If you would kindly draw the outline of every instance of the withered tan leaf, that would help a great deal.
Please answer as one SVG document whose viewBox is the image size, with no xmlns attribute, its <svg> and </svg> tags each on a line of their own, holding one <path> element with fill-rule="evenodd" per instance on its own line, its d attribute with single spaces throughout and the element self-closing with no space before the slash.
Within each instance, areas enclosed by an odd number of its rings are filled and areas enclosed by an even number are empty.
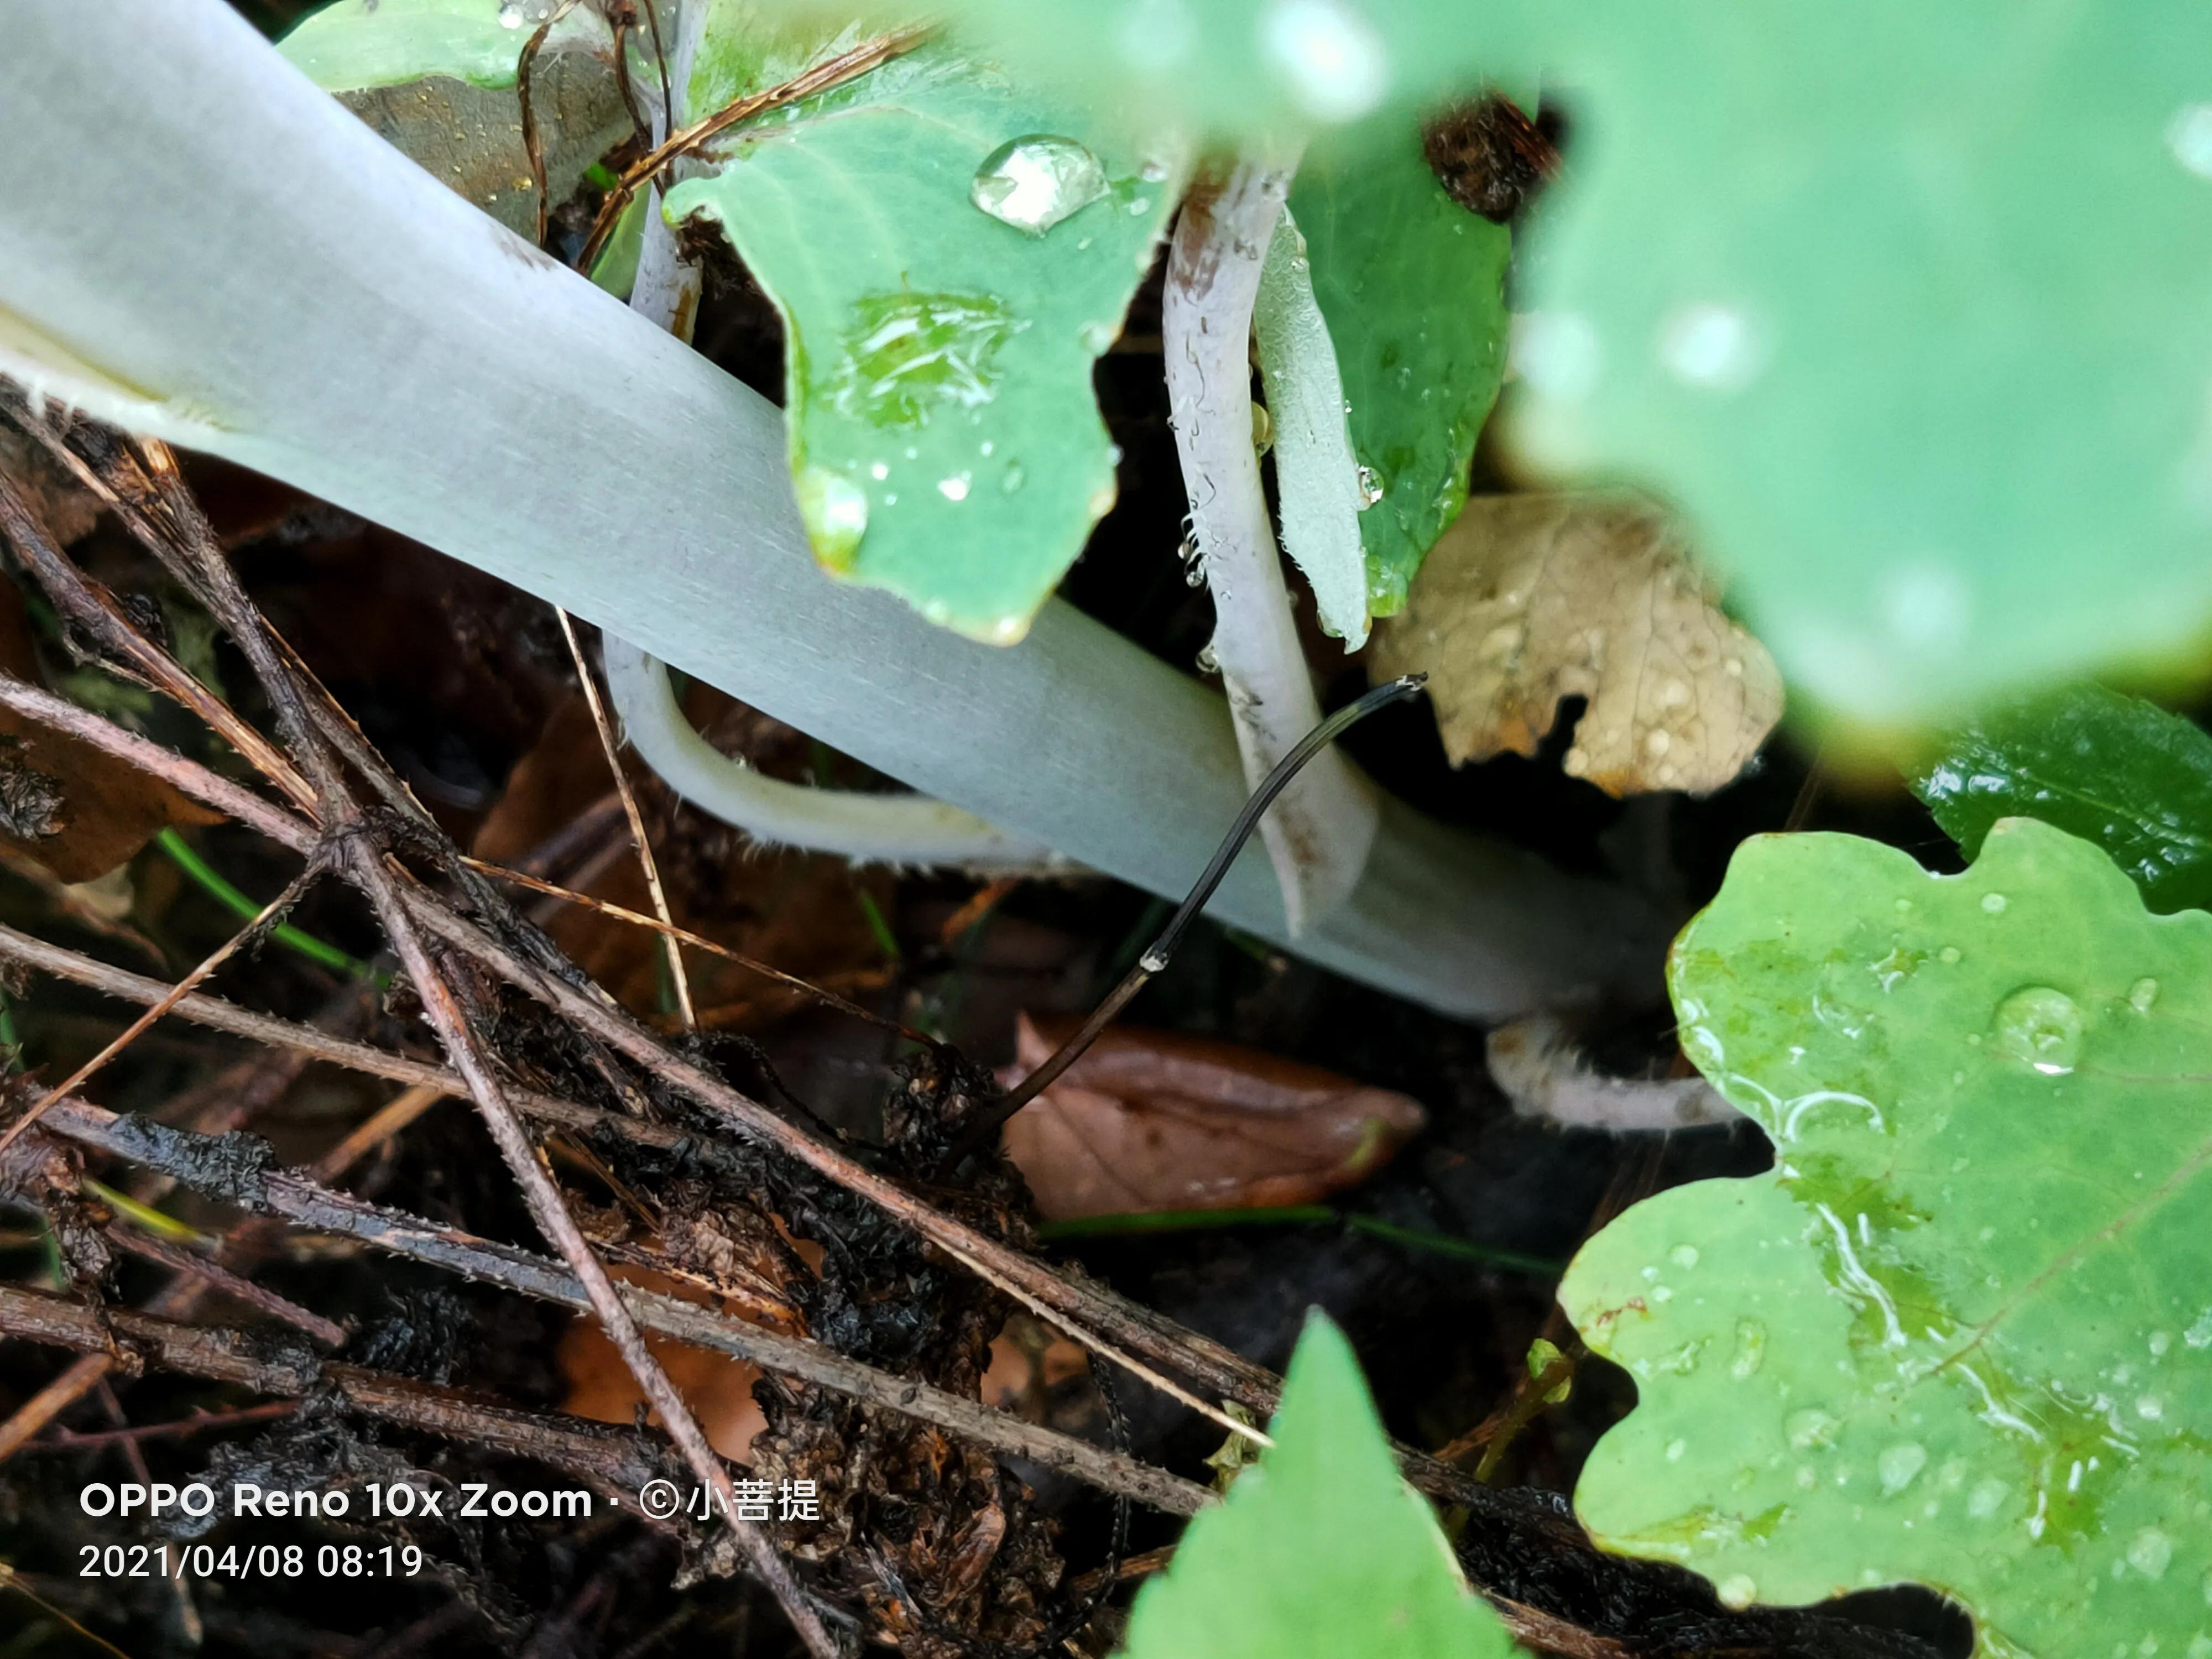
<svg viewBox="0 0 2212 1659">
<path fill-rule="evenodd" d="M 1564 767 L 1616 796 L 1660 789 L 1709 792 L 1731 781 L 1757 750 L 1782 712 L 1782 680 L 1764 646 L 1720 609 L 1716 591 L 1692 562 L 1678 526 L 1653 503 L 1632 495 L 1579 494 L 1475 497 L 1427 557 L 1401 614 L 1380 625 L 1370 659 L 1376 678 L 1425 671 L 1446 750 L 1455 765 L 1509 750 L 1533 757 L 1566 696 L 1588 699 Z"/>
<path fill-rule="evenodd" d="M 1423 1109 L 1409 1097 L 1237 1045 L 1182 1034 L 1120 1028 L 1108 1030 L 1057 1083 L 1005 1126 L 1004 1144 L 1047 1219 L 1183 1209 L 1261 1207 L 1310 1202 L 1364 1179 L 1382 1165 L 1425 1121 Z M 1023 1015 L 1018 1021 L 1016 1075 L 1025 1073 L 1050 1056 L 1075 1025 L 1073 1018 Z"/>
</svg>

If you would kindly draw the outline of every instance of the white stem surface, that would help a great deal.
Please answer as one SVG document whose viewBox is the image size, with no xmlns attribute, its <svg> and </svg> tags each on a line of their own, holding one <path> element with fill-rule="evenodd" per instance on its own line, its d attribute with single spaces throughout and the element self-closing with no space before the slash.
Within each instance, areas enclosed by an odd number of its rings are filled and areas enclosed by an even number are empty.
<svg viewBox="0 0 2212 1659">
<path fill-rule="evenodd" d="M 114 422 L 258 469 L 501 576 L 928 793 L 1157 894 L 1182 896 L 1247 793 L 1222 698 L 1070 607 L 1048 605 L 1022 646 L 997 650 L 935 629 L 890 596 L 832 582 L 813 562 L 791 491 L 782 412 L 624 306 L 508 234 L 397 153 L 283 60 L 222 0 L 10 0 L 0 73 L 0 152 L 40 159 L 0 179 L 0 368 Z M 1367 866 L 1352 897 L 1296 941 L 1298 951 L 1334 969 L 1455 1013 L 1503 1016 L 1626 986 L 1650 995 L 1664 931 L 1649 908 L 1619 890 L 1563 876 L 1528 854 L 1443 830 L 1388 800 Z M 1212 912 L 1265 938 L 1289 942 L 1285 912 L 1264 858 L 1247 857 L 1224 882 Z"/>
<path fill-rule="evenodd" d="M 1042 846 L 1003 831 L 939 800 L 915 794 L 878 794 L 807 787 L 775 779 L 714 749 L 684 717 L 662 662 L 609 635 L 602 639 L 607 681 L 627 738 L 648 765 L 685 800 L 767 843 L 798 847 L 861 860 L 906 865 L 951 865 L 993 872 L 1066 873 L 1069 864 Z"/>
<path fill-rule="evenodd" d="M 1171 410 L 1189 504 L 1189 528 L 1216 605 L 1212 653 L 1224 681 L 1247 783 L 1255 787 L 1320 719 L 1320 710 L 1297 632 L 1254 447 L 1250 353 L 1252 317 L 1264 259 L 1288 193 L 1289 170 L 1249 160 L 1239 163 L 1215 194 L 1195 193 L 1183 209 L 1172 243 L 1164 308 L 1164 359 Z M 1380 822 L 1373 788 L 1334 747 L 1314 758 L 1261 821 L 1292 933 L 1300 933 L 1343 904 L 1358 884 Z"/>
</svg>

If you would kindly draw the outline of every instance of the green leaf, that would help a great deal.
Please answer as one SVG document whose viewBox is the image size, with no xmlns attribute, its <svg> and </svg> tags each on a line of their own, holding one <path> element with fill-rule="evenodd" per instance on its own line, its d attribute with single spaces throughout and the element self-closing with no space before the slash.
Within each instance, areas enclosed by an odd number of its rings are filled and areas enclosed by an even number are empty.
<svg viewBox="0 0 2212 1659">
<path fill-rule="evenodd" d="M 1466 1589 L 1427 1504 L 1401 1480 L 1350 1346 L 1326 1316 L 1312 1314 L 1287 1373 L 1279 1408 L 1270 1426 L 1276 1444 L 1237 1478 L 1221 1504 L 1194 1517 L 1166 1572 L 1147 1583 L 1133 1608 L 1125 1655 L 1135 1659 L 1504 1659 L 1512 1644 L 1494 1613 Z"/>
<path fill-rule="evenodd" d="M 1984 693 L 2137 653 L 2184 648 L 2212 612 L 2212 102 L 2199 67 L 2212 57 L 2212 9 L 2169 0 L 2115 8 L 2065 0 L 1890 0 L 1778 11 L 1723 0 L 1604 0 L 1559 21 L 1555 81 L 1571 90 L 1573 134 L 1565 179 L 1540 206 L 1516 365 L 1536 396 L 1516 424 L 1522 450 L 1548 465 L 1642 480 L 1683 505 L 1787 677 L 1839 711 L 1880 721 L 1935 715 Z"/>
<path fill-rule="evenodd" d="M 1911 786 L 1942 826 L 1971 857 L 1997 819 L 2012 816 L 2034 817 L 2098 843 L 2134 878 L 2154 911 L 2212 908 L 2212 738 L 2193 723 L 2146 702 L 2088 684 L 2031 698 L 2008 701 L 1946 735 L 1935 757 L 1916 772 Z"/>
<path fill-rule="evenodd" d="M 1519 6 L 1474 7 L 1437 0 L 1091 0 L 1083 5 L 1040 4 L 1035 0 L 953 0 L 940 10 L 958 20 L 970 39 L 991 43 L 1031 72 L 1085 88 L 1131 131 L 1176 128 L 1211 140 L 1269 139 L 1340 126 L 1386 108 L 1415 110 L 1466 92 L 1508 56 L 1533 65 L 1528 26 Z M 823 0 L 775 0 L 786 14 L 834 11 Z"/>
<path fill-rule="evenodd" d="M 327 91 L 353 91 L 399 85 L 433 76 L 452 77 L 486 89 L 514 87 L 520 53 L 532 31 L 550 14 L 550 0 L 337 0 L 301 21 L 278 45 L 278 51 Z M 578 6 L 551 31 L 542 52 L 589 46 L 611 55 L 610 36 L 604 19 L 592 6 Z"/>
<path fill-rule="evenodd" d="M 1841 835 L 1759 837 L 1739 850 L 1719 897 L 1677 941 L 1669 976 L 1686 1049 L 1716 1085 L 1763 1126 L 1778 1149 L 1772 1174 L 1683 1186 L 1630 1210 L 1583 1248 L 1563 1281 L 1560 1300 L 1592 1347 L 1635 1375 L 1640 1403 L 1599 1445 L 1582 1476 L 1577 1508 L 1606 1547 L 1684 1562 L 1717 1581 L 1724 1602 L 1801 1603 L 1870 1585 L 1914 1580 L 1948 1591 L 1976 1615 L 1983 1653 L 2201 1655 L 2212 1641 L 2204 1577 L 2212 1545 L 2212 1239 L 2204 1226 L 2212 1159 L 2212 915 L 2149 915 L 2129 878 L 2094 847 L 2033 819 L 1996 824 L 1966 874 L 1931 877 L 1902 852 Z"/>
<path fill-rule="evenodd" d="M 672 222 L 698 213 L 716 219 L 786 321 L 792 465 L 816 553 L 833 572 L 902 595 L 935 622 L 994 643 L 1018 640 L 1114 499 L 1115 455 L 1091 396 L 1091 368 L 1115 336 L 1177 195 L 1173 168 L 1098 140 L 1085 111 L 1037 95 L 939 40 L 812 101 L 738 130 L 720 175 L 678 185 L 665 209 Z M 748 59 L 726 45 L 723 62 L 739 64 L 731 93 L 785 79 L 800 56 L 767 42 Z"/>
<path fill-rule="evenodd" d="M 1401 611 L 1412 577 L 1466 500 L 1469 464 L 1478 436 L 1497 397 L 1504 368 L 1507 321 L 1503 283 L 1511 249 L 1510 231 L 1467 211 L 1446 195 L 1423 156 L 1417 125 L 1408 120 L 1389 124 L 1387 137 L 1310 161 L 1296 179 L 1290 206 L 1306 241 L 1314 288 L 1338 353 L 1354 442 L 1373 500 L 1360 518 L 1370 611 L 1381 617 Z"/>
</svg>

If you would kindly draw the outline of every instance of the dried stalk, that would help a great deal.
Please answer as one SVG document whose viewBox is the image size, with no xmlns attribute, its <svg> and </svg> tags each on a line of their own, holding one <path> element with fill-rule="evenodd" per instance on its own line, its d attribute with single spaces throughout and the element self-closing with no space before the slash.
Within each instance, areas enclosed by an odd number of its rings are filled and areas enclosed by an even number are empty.
<svg viewBox="0 0 2212 1659">
<path fill-rule="evenodd" d="M 573 661 L 600 744 L 623 808 L 648 894 L 659 924 L 660 939 L 684 1030 L 696 1030 L 697 1020 L 673 920 L 643 820 L 621 763 L 617 739 L 593 675 L 568 612 L 556 606 L 556 614 Z"/>
<path fill-rule="evenodd" d="M 167 1174 L 204 1194 L 295 1225 L 360 1240 L 377 1249 L 539 1300 L 590 1312 L 589 1300 L 576 1277 L 547 1258 L 331 1190 L 301 1175 L 255 1167 L 234 1143 L 192 1134 L 71 1099 L 49 1115 L 48 1131 Z M 1206 1500 L 1205 1489 L 1126 1455 L 1106 1450 L 924 1383 L 891 1376 L 812 1341 L 787 1336 L 697 1304 L 632 1286 L 619 1291 L 636 1322 L 653 1333 L 729 1355 L 943 1428 L 1004 1455 L 1033 1461 L 1169 1513 L 1190 1514 Z"/>
</svg>

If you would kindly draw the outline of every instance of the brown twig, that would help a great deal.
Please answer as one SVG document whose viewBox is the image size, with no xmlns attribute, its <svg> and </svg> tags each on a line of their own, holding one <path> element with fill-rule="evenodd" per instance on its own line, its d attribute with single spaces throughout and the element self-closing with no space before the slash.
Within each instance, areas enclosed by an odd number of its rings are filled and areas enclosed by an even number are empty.
<svg viewBox="0 0 2212 1659">
<path fill-rule="evenodd" d="M 149 441 L 124 454 L 137 460 L 167 510 L 167 522 L 146 540 L 158 560 L 191 583 L 248 659 L 270 702 L 280 732 L 309 783 L 336 850 L 333 861 L 366 896 L 418 997 L 425 1016 L 476 1105 L 538 1225 L 574 1273 L 600 1323 L 697 1480 L 712 1492 L 749 1567 L 770 1589 L 808 1651 L 818 1659 L 836 1659 L 836 1647 L 787 1565 L 756 1524 L 742 1517 L 725 1468 L 687 1405 L 651 1352 L 619 1293 L 571 1215 L 480 1038 L 429 951 L 419 922 L 402 897 L 403 878 L 375 842 L 332 752 L 325 729 L 308 711 L 311 696 L 252 605 L 165 447 Z M 102 477 L 101 492 L 112 498 L 118 492 Z"/>
<path fill-rule="evenodd" d="M 617 743 L 593 673 L 577 636 L 568 611 L 557 606 L 555 610 L 626 817 L 655 915 L 684 1030 L 696 1030 L 697 1019 L 673 920 L 643 820 L 621 763 Z"/>
<path fill-rule="evenodd" d="M 0 1154 L 5 1151 L 58 1100 L 79 1090 L 82 1085 L 187 995 L 237 951 L 256 939 L 268 924 L 293 905 L 319 872 L 313 862 L 240 930 L 179 981 L 168 992 L 64 1079 L 38 1098 L 0 1134 Z"/>
<path fill-rule="evenodd" d="M 582 1311 L 592 1310 L 577 1277 L 547 1258 L 330 1189 L 302 1175 L 255 1167 L 230 1146 L 71 1099 L 49 1115 L 47 1131 L 161 1171 L 208 1194 L 295 1225 L 361 1240 L 377 1249 L 532 1297 Z M 929 1385 L 889 1375 L 811 1340 L 787 1336 L 678 1298 L 627 1285 L 619 1291 L 636 1322 L 656 1334 L 720 1352 L 940 1427 L 1003 1455 L 1030 1460 L 1171 1513 L 1191 1513 L 1208 1498 L 1205 1489 L 1126 1455 L 1106 1450 Z"/>
<path fill-rule="evenodd" d="M 866 41 L 776 87 L 735 99 L 719 110 L 674 133 L 625 170 L 604 198 L 577 264 L 588 271 L 630 198 L 672 161 L 738 123 L 762 113 L 830 90 L 916 48 L 933 32 L 928 26 L 893 32 Z"/>
<path fill-rule="evenodd" d="M 169 1245 L 123 1225 L 107 1228 L 106 1235 L 118 1247 L 180 1273 L 203 1280 L 209 1290 L 252 1307 L 283 1323 L 289 1324 L 331 1348 L 342 1346 L 349 1334 L 345 1328 L 228 1270 L 214 1261 Z"/>
<path fill-rule="evenodd" d="M 227 1412 L 197 1412 L 188 1418 L 89 1432 L 60 1431 L 35 1444 L 33 1450 L 72 1452 L 94 1450 L 118 1442 L 179 1438 L 204 1431 L 216 1431 L 279 1419 L 298 1412 L 300 1401 L 280 1401 Z"/>
<path fill-rule="evenodd" d="M 96 1310 L 74 1300 L 12 1286 L 0 1286 L 0 1334 L 94 1355 L 111 1347 L 111 1330 L 166 1368 L 263 1393 L 296 1396 L 326 1389 L 355 1410 L 400 1426 L 471 1442 L 501 1452 L 532 1458 L 614 1490 L 630 1492 L 670 1472 L 670 1463 L 652 1442 L 634 1431 L 490 1403 L 453 1389 L 333 1361 L 321 1361 L 305 1349 L 273 1347 L 247 1333 L 182 1323 L 130 1310 Z"/>
<path fill-rule="evenodd" d="M 573 10 L 580 0 L 560 0 L 523 45 L 517 59 L 516 76 L 521 136 L 535 190 L 535 245 L 542 247 L 547 237 L 550 211 L 548 178 L 532 94 L 532 79 L 536 59 L 551 30 Z"/>
<path fill-rule="evenodd" d="M 672 944 L 682 943 L 726 960 L 747 970 L 802 993 L 835 1010 L 927 1047 L 933 1043 L 927 1035 L 858 1005 L 823 986 L 775 967 L 672 923 L 506 866 L 468 856 L 462 862 L 489 877 L 587 908 L 617 921 L 659 932 Z"/>
</svg>

